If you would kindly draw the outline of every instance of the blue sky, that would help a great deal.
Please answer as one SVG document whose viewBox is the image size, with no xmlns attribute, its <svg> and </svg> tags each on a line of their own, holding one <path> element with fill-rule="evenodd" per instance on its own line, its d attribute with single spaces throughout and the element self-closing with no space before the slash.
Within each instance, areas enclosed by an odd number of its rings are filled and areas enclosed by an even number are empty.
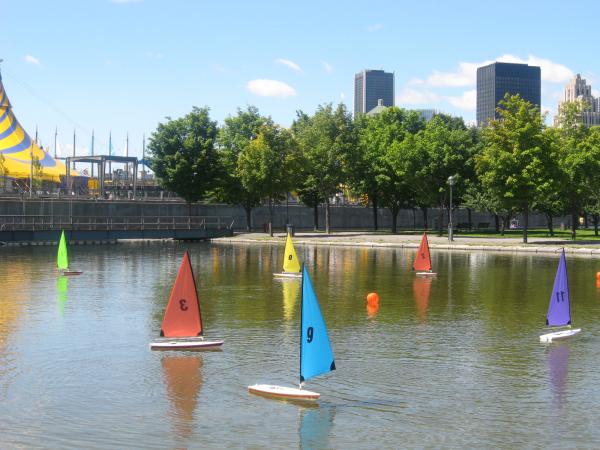
<svg viewBox="0 0 600 450">
<path fill-rule="evenodd" d="M 212 117 L 220 122 L 238 109 L 252 104 L 284 126 L 290 125 L 298 108 L 311 113 L 320 103 L 344 101 L 352 111 L 354 73 L 365 68 L 380 68 L 395 72 L 396 104 L 403 107 L 434 108 L 472 120 L 475 116 L 475 68 L 483 63 L 498 60 L 529 62 L 542 66 L 542 108 L 554 111 L 567 79 L 580 72 L 592 85 L 597 96 L 600 89 L 600 60 L 596 57 L 599 40 L 594 22 L 600 15 L 600 3 L 592 1 L 508 1 L 498 2 L 468 1 L 443 1 L 415 2 L 395 1 L 343 2 L 306 0 L 301 2 L 269 1 L 113 0 L 56 0 L 50 1 L 0 0 L 2 35 L 0 53 L 3 81 L 17 117 L 32 135 L 37 124 L 41 143 L 53 151 L 54 129 L 58 126 L 60 151 L 71 154 L 73 129 L 77 127 L 77 154 L 88 154 L 92 129 L 96 131 L 96 153 L 107 151 L 109 130 L 118 153 L 123 154 L 127 132 L 130 138 L 130 154 L 141 155 L 142 134 L 149 135 L 166 116 L 179 117 L 190 111 L 193 106 L 210 106 Z"/>
</svg>

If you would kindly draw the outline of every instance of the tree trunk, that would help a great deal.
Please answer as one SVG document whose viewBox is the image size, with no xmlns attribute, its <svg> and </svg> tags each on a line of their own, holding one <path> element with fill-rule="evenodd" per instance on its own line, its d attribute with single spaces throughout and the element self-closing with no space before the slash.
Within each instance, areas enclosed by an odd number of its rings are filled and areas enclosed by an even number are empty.
<svg viewBox="0 0 600 450">
<path fill-rule="evenodd" d="M 528 231 L 529 211 L 529 205 L 527 202 L 524 207 L 524 217 L 523 238 L 523 243 L 528 243 Z"/>
<path fill-rule="evenodd" d="M 270 196 L 268 200 L 269 202 L 269 219 L 268 226 L 269 234 L 272 238 L 273 236 L 273 202 L 271 197 Z"/>
<path fill-rule="evenodd" d="M 373 215 L 374 225 L 374 230 L 378 232 L 378 204 L 377 197 L 373 195 L 372 202 Z"/>
<path fill-rule="evenodd" d="M 587 229 L 588 227 L 588 216 L 587 212 L 584 212 L 583 216 L 584 218 L 584 228 Z"/>
<path fill-rule="evenodd" d="M 428 228 L 428 214 L 426 206 L 421 208 L 423 216 L 424 229 L 427 230 Z"/>
<path fill-rule="evenodd" d="M 471 230 L 473 229 L 472 222 L 472 210 L 469 208 L 467 208 L 468 218 L 468 224 L 469 230 Z"/>
<path fill-rule="evenodd" d="M 547 222 L 548 226 L 549 233 L 552 238 L 554 236 L 553 223 L 553 218 L 552 214 L 548 213 L 546 213 Z"/>
<path fill-rule="evenodd" d="M 595 236 L 598 236 L 598 227 L 600 216 L 597 214 L 593 214 L 592 217 L 593 222 L 594 226 L 594 230 Z"/>
<path fill-rule="evenodd" d="M 501 236 L 504 236 L 505 231 L 506 227 L 506 223 L 507 217 L 503 216 L 499 216 L 501 217 L 501 227 L 500 232 Z"/>
<path fill-rule="evenodd" d="M 572 227 L 571 238 L 572 240 L 576 240 L 576 232 L 578 224 L 578 212 L 575 208 L 572 211 Z"/>
<path fill-rule="evenodd" d="M 318 210 L 318 206 L 316 203 L 313 208 L 313 219 L 314 231 L 318 231 L 318 217 L 319 215 Z"/>
<path fill-rule="evenodd" d="M 391 231 L 393 234 L 397 234 L 397 217 L 399 210 L 399 208 L 395 206 L 389 208 L 389 210 L 392 216 L 392 222 Z"/>
<path fill-rule="evenodd" d="M 413 216 L 413 230 L 416 230 L 416 212 L 415 208 L 411 208 Z"/>
<path fill-rule="evenodd" d="M 442 236 L 444 227 L 443 228 L 443 223 L 444 213 L 443 215 L 444 209 L 444 205 L 440 204 L 438 208 L 438 236 Z"/>
<path fill-rule="evenodd" d="M 251 233 L 252 229 L 251 214 L 252 208 L 250 207 L 244 207 L 246 215 L 246 230 Z"/>
<path fill-rule="evenodd" d="M 328 197 L 326 200 L 326 207 L 325 222 L 326 234 L 330 234 L 331 233 L 331 229 L 330 218 L 331 220 L 330 203 Z"/>
<path fill-rule="evenodd" d="M 496 214 L 494 214 L 495 226 L 495 232 L 498 233 L 500 232 L 500 219 L 498 215 Z"/>
</svg>

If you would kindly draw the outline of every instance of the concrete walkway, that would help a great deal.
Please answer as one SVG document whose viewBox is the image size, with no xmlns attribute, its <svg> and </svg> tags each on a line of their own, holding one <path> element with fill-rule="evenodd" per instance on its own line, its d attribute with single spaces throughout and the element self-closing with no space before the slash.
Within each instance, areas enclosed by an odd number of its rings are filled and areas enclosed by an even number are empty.
<svg viewBox="0 0 600 450">
<path fill-rule="evenodd" d="M 522 238 L 477 237 L 455 236 L 454 242 L 449 242 L 446 236 L 439 237 L 434 233 L 430 233 L 428 237 L 430 248 L 447 250 L 470 251 L 474 250 L 504 252 L 544 253 L 548 254 L 557 253 L 564 249 L 566 253 L 587 256 L 600 257 L 600 241 L 573 241 L 557 238 L 542 238 L 538 237 L 530 238 L 528 244 L 522 244 Z M 422 235 L 393 235 L 388 233 L 366 232 L 336 232 L 329 235 L 315 232 L 301 232 L 295 234 L 294 244 L 365 247 L 400 248 L 417 248 Z M 264 244 L 269 243 L 282 244 L 286 237 L 285 233 L 275 233 L 274 237 L 270 237 L 267 233 L 237 233 L 232 237 L 212 239 L 214 243 Z"/>
</svg>

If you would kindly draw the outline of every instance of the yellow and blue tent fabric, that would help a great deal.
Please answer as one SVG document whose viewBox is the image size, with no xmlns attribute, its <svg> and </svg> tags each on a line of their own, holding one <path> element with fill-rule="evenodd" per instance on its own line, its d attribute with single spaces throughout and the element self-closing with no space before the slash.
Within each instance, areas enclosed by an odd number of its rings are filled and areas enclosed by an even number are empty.
<svg viewBox="0 0 600 450">
<path fill-rule="evenodd" d="M 6 176 L 13 178 L 29 178 L 31 170 L 32 159 L 32 155 L 37 158 L 42 168 L 42 178 L 45 180 L 60 182 L 60 177 L 66 176 L 66 167 L 64 163 L 55 159 L 45 151 L 27 134 L 14 115 L 0 76 L 0 153 L 4 158 L 4 167 L 6 170 Z M 76 175 L 76 172 L 72 171 L 72 175 Z"/>
</svg>

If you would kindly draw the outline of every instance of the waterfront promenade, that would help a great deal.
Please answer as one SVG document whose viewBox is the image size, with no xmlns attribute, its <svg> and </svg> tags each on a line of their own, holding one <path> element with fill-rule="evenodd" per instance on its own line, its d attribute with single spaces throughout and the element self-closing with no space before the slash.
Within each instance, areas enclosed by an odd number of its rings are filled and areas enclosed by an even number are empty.
<svg viewBox="0 0 600 450">
<path fill-rule="evenodd" d="M 499 237 L 493 236 L 487 237 L 455 236 L 453 242 L 449 242 L 447 236 L 439 237 L 433 232 L 428 234 L 430 248 L 447 250 L 466 251 L 478 250 L 485 251 L 535 253 L 542 253 L 551 254 L 560 252 L 564 247 L 565 253 L 595 257 L 600 257 L 600 241 L 590 241 L 582 240 L 572 241 L 557 237 L 529 237 L 529 244 L 522 244 L 522 237 Z M 301 232 L 295 234 L 294 243 L 298 245 L 317 245 L 363 247 L 384 248 L 418 248 L 422 234 L 393 234 L 382 232 L 358 232 L 336 232 L 329 235 L 317 232 Z M 275 233 L 273 238 L 266 233 L 237 233 L 232 237 L 224 237 L 211 240 L 216 243 L 232 243 L 243 244 L 284 243 L 285 233 Z"/>
</svg>

